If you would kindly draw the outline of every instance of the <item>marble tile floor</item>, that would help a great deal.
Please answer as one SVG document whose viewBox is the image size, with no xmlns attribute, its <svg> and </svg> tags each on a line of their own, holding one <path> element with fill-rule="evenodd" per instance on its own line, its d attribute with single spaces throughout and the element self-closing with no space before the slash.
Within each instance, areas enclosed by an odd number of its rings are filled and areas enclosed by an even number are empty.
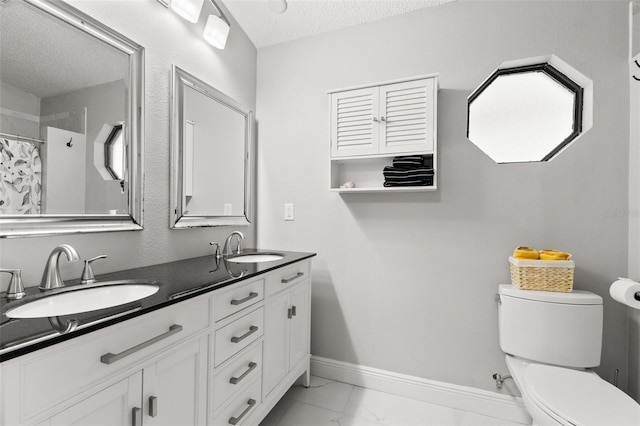
<svg viewBox="0 0 640 426">
<path fill-rule="evenodd" d="M 310 388 L 305 388 L 300 385 L 294 385 L 261 423 L 260 426 L 373 426 L 377 425 L 398 426 L 425 426 L 429 425 L 448 426 L 522 426 L 519 424 L 500 419 L 428 403 L 312 376 Z"/>
</svg>

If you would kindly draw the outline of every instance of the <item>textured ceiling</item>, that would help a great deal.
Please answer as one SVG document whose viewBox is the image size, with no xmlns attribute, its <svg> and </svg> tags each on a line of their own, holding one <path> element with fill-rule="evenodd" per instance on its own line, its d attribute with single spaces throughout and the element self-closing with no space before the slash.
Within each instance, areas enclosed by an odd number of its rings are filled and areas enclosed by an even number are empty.
<svg viewBox="0 0 640 426">
<path fill-rule="evenodd" d="M 288 0 L 288 8 L 283 14 L 272 13 L 269 9 L 269 0 L 222 0 L 224 4 L 257 48 L 263 47 L 312 35 L 331 31 L 350 26 L 373 21 L 427 7 L 435 6 L 455 0 Z"/>
<path fill-rule="evenodd" d="M 128 56 L 78 29 L 46 14 L 20 1 L 11 0 L 0 5 L 0 80 L 42 99 L 48 97 L 125 78 L 128 74 Z"/>
</svg>

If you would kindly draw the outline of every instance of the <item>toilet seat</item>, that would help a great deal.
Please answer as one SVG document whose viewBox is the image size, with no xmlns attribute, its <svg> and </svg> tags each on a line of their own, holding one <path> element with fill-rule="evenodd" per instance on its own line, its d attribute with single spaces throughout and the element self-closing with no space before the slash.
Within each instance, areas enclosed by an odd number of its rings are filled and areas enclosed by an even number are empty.
<svg viewBox="0 0 640 426">
<path fill-rule="evenodd" d="M 640 405 L 623 392 L 599 377 L 595 373 L 541 364 L 530 364 L 525 370 L 525 381 L 529 396 L 536 405 L 561 424 L 574 425 L 640 425 Z"/>
</svg>

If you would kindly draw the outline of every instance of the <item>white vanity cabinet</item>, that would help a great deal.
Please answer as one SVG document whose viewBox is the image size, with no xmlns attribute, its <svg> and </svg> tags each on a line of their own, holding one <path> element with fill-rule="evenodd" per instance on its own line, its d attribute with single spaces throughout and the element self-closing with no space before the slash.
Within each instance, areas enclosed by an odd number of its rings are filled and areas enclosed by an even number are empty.
<svg viewBox="0 0 640 426">
<path fill-rule="evenodd" d="M 36 425 L 91 424 L 90 418 L 124 418 L 126 422 L 97 422 L 116 425 L 171 424 L 170 417 L 165 424 L 161 421 L 178 406 L 184 419 L 193 418 L 194 422 L 185 424 L 201 424 L 206 415 L 206 367 L 210 322 L 210 298 L 201 296 L 29 354 L 0 364 L 1 410 L 0 425 Z M 148 406 L 153 397 L 164 406 L 157 411 L 166 415 L 150 416 L 157 405 Z"/>
<path fill-rule="evenodd" d="M 46 426 L 79 425 L 140 426 L 253 425 L 259 423 L 301 374 L 308 380 L 310 357 L 309 350 L 310 260 L 302 260 L 231 285 L 7 361 L 0 364 L 0 426 Z"/>
<path fill-rule="evenodd" d="M 187 426 L 204 424 L 206 412 L 206 370 L 207 338 L 203 337 L 180 345 L 152 364 L 64 409 L 37 425 L 39 426 L 70 425 L 126 425 L 139 426 L 146 425 Z"/>
<path fill-rule="evenodd" d="M 384 187 L 382 171 L 386 165 L 390 165 L 394 156 L 409 155 L 423 155 L 431 157 L 430 161 L 435 171 L 437 164 L 437 108 L 438 74 L 434 74 L 405 79 L 330 91 L 331 103 L 330 119 L 331 149 L 331 190 L 337 192 L 422 191 L 432 191 L 436 189 L 435 176 L 433 185 L 426 187 Z M 341 189 L 340 185 L 352 180 L 356 184 L 355 188 Z"/>
<path fill-rule="evenodd" d="M 278 383 L 309 354 L 310 298 L 309 263 L 294 266 L 270 277 L 267 281 L 267 294 L 270 294 L 265 305 L 264 381 L 263 388 L 265 396 L 269 396 Z"/>
</svg>

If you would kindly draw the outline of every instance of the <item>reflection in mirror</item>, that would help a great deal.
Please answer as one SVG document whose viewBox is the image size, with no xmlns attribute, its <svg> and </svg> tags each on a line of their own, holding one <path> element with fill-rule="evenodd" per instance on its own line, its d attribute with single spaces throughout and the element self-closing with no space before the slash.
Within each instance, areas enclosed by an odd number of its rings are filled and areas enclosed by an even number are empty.
<svg viewBox="0 0 640 426">
<path fill-rule="evenodd" d="M 591 127 L 591 106 L 592 82 L 555 56 L 550 57 L 508 62 L 503 64 L 477 89 L 468 98 L 468 122 L 467 137 L 497 163 L 548 161 Z"/>
<path fill-rule="evenodd" d="M 143 48 L 63 2 L 52 2 L 44 0 L 5 0 L 0 3 L 0 90 L 0 237 L 7 237 L 63 233 L 142 229 L 142 136 Z"/>
<path fill-rule="evenodd" d="M 170 212 L 172 228 L 229 225 L 248 225 L 250 221 L 250 199 L 249 168 L 252 115 L 251 111 L 196 77 L 175 66 L 173 70 L 172 123 L 171 200 Z"/>
</svg>

